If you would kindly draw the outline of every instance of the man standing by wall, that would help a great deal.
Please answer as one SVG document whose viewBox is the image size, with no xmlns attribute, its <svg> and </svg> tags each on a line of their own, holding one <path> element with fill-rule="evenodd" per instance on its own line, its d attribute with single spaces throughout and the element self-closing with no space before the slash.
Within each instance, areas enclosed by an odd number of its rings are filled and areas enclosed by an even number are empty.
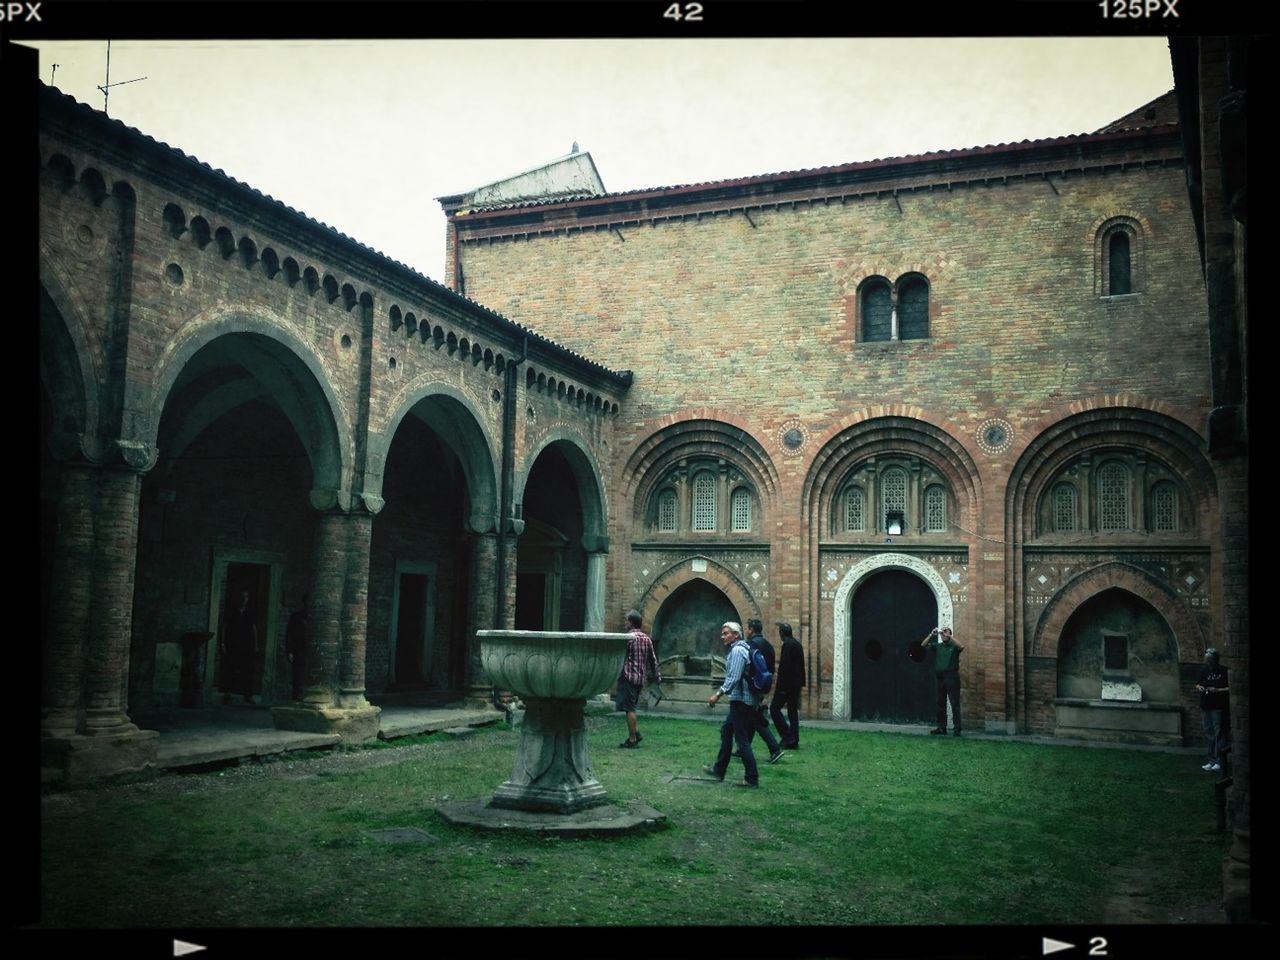
<svg viewBox="0 0 1280 960">
<path fill-rule="evenodd" d="M 955 736 L 961 736 L 960 685 L 958 666 L 960 654 L 964 648 L 954 641 L 951 628 L 945 627 L 940 630 L 936 627 L 921 644 L 926 649 L 932 647 L 935 651 L 935 673 L 937 697 L 937 726 L 929 733 L 943 736 L 947 731 L 947 703 L 950 702 Z"/>
<path fill-rule="evenodd" d="M 1208 761 L 1201 768 L 1208 772 L 1220 772 L 1228 742 L 1228 669 L 1220 665 L 1218 651 L 1211 647 L 1206 650 L 1204 657 L 1205 665 L 1195 689 L 1200 695 L 1203 726 L 1208 744 Z"/>
<path fill-rule="evenodd" d="M 798 707 L 801 690 L 807 685 L 802 644 L 794 637 L 791 624 L 783 622 L 778 625 L 782 648 L 779 657 L 774 696 L 771 706 L 771 716 L 779 732 L 783 748 L 795 750 L 799 747 Z M 784 707 L 787 713 L 786 720 L 783 715 Z"/>
<path fill-rule="evenodd" d="M 758 769 L 751 747 L 751 740 L 755 730 L 755 716 L 757 703 L 747 679 L 749 647 L 741 638 L 741 626 L 735 622 L 727 622 L 722 625 L 721 639 L 726 651 L 726 673 L 723 685 L 709 696 L 708 704 L 713 707 L 726 693 L 730 700 L 730 716 L 721 726 L 721 742 L 715 764 L 704 766 L 704 771 L 719 780 L 723 780 L 735 741 L 745 768 L 745 778 L 735 785 L 747 787 L 758 787 Z"/>
<path fill-rule="evenodd" d="M 630 634 L 622 672 L 618 682 L 616 702 L 617 709 L 625 712 L 628 728 L 628 738 L 619 744 L 620 748 L 635 749 L 642 739 L 637 727 L 636 707 L 640 693 L 650 672 L 657 683 L 662 682 L 651 638 L 640 629 L 641 617 L 638 611 L 633 610 L 627 613 L 627 627 Z"/>
</svg>

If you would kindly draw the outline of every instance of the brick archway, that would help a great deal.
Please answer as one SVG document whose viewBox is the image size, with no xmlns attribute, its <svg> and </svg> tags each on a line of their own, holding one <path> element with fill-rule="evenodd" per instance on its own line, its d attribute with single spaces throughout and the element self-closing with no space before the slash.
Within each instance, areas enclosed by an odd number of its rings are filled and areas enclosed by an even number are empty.
<svg viewBox="0 0 1280 960">
<path fill-rule="evenodd" d="M 1188 653 L 1196 653 L 1190 660 L 1195 660 L 1207 643 L 1199 624 L 1189 606 L 1141 569 L 1117 561 L 1106 563 L 1083 572 L 1074 579 L 1050 601 L 1041 618 L 1031 645 L 1029 656 L 1057 658 L 1063 631 L 1072 614 L 1084 603 L 1105 590 L 1116 588 L 1126 591 L 1150 604 L 1167 623 L 1173 634 L 1180 662 L 1188 662 Z"/>
<path fill-rule="evenodd" d="M 651 626 L 666 599 L 679 588 L 695 580 L 702 580 L 721 591 L 744 619 L 761 617 L 760 607 L 742 581 L 728 569 L 710 558 L 698 556 L 684 558 L 659 575 L 641 598 L 637 606 L 642 618 L 642 623 Z M 694 561 L 706 562 L 705 570 L 693 570 Z"/>
</svg>

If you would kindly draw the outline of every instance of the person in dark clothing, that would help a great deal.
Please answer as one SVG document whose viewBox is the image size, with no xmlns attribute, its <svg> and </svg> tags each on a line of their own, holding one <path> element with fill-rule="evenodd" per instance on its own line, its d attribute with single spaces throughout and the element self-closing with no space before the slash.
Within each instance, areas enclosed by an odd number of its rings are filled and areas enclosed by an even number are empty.
<svg viewBox="0 0 1280 960">
<path fill-rule="evenodd" d="M 770 710 L 773 721 L 779 732 L 783 749 L 797 750 L 799 746 L 798 708 L 801 690 L 807 685 L 803 649 L 799 641 L 794 637 L 791 625 L 785 622 L 779 624 L 779 633 L 782 647 L 778 662 L 774 696 Z M 784 720 L 784 708 L 788 716 Z"/>
<path fill-rule="evenodd" d="M 935 670 L 937 705 L 937 726 L 929 733 L 943 736 L 947 731 L 947 704 L 950 700 L 955 736 L 961 736 L 959 656 L 964 648 L 955 641 L 950 628 L 945 627 L 940 629 L 936 628 L 922 641 L 922 647 L 928 649 L 932 647 L 935 651 Z"/>
<path fill-rule="evenodd" d="M 240 591 L 238 604 L 228 611 L 220 646 L 222 652 L 224 704 L 230 703 L 232 693 L 242 695 L 246 703 L 254 703 L 254 674 L 258 656 L 258 638 L 255 613 L 251 610 L 249 590 L 245 589 Z"/>
<path fill-rule="evenodd" d="M 766 713 L 766 703 L 762 696 L 754 707 L 754 716 L 755 732 L 759 734 L 769 750 L 769 764 L 777 763 L 783 755 L 782 746 L 772 733 Z M 751 650 L 759 649 L 763 655 L 770 673 L 775 673 L 775 655 L 772 645 L 762 634 L 762 622 L 758 619 L 753 618 L 746 621 L 746 642 Z"/>
<path fill-rule="evenodd" d="M 305 684 L 308 617 L 308 594 L 304 594 L 298 608 L 291 616 L 286 629 L 286 654 L 290 665 L 292 689 L 292 699 L 301 701 Z"/>
<path fill-rule="evenodd" d="M 1227 669 L 1220 665 L 1218 651 L 1211 647 L 1206 650 L 1204 657 L 1205 665 L 1195 689 L 1199 693 L 1203 725 L 1208 745 L 1208 761 L 1201 768 L 1208 772 L 1220 772 L 1229 740 L 1228 698 L 1229 690 Z"/>
</svg>

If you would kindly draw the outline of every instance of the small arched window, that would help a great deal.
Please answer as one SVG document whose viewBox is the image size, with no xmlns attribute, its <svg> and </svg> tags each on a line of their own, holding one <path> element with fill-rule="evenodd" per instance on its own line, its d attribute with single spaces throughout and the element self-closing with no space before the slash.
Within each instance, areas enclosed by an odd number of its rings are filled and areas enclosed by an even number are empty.
<svg viewBox="0 0 1280 960">
<path fill-rule="evenodd" d="M 1178 515 L 1178 494 L 1175 486 L 1169 482 L 1160 482 L 1153 487 L 1151 497 L 1152 523 L 1152 530 L 1159 532 L 1173 532 L 1179 530 Z"/>
<path fill-rule="evenodd" d="M 1052 493 L 1052 527 L 1055 532 L 1066 531 L 1074 531 L 1078 529 L 1077 491 L 1074 484 L 1063 482 L 1054 486 Z"/>
<path fill-rule="evenodd" d="M 845 493 L 844 504 L 844 528 L 846 532 L 861 532 L 865 530 L 865 496 L 863 490 L 859 487 L 854 486 L 847 489 Z"/>
<path fill-rule="evenodd" d="M 915 339 L 927 339 L 929 335 L 928 306 L 928 284 L 923 276 L 916 274 L 907 276 L 900 281 L 898 301 L 899 336 L 901 340 Z"/>
<path fill-rule="evenodd" d="M 670 488 L 659 493 L 657 513 L 657 525 L 660 532 L 675 532 L 677 528 L 677 499 L 676 492 Z"/>
<path fill-rule="evenodd" d="M 890 514 L 896 514 L 901 521 L 903 530 L 908 530 L 908 520 L 906 512 L 907 473 L 901 468 L 894 467 L 885 470 L 880 479 L 882 515 L 887 530 Z"/>
<path fill-rule="evenodd" d="M 928 487 L 925 492 L 925 532 L 943 532 L 947 531 L 946 508 L 946 495 L 943 486 L 934 484 Z"/>
<path fill-rule="evenodd" d="M 1131 247 L 1129 234 L 1123 230 L 1117 230 L 1108 238 L 1108 295 L 1115 296 L 1131 294 Z"/>
<path fill-rule="evenodd" d="M 696 531 L 714 531 L 716 527 L 717 504 L 716 499 L 716 479 L 711 473 L 705 472 L 697 475 L 693 484 L 692 529 Z"/>
<path fill-rule="evenodd" d="M 747 532 L 751 530 L 751 499 L 749 491 L 745 488 L 739 487 L 732 492 L 731 499 L 731 531 L 736 532 Z"/>
<path fill-rule="evenodd" d="M 863 284 L 860 294 L 861 338 L 864 342 L 891 340 L 892 328 L 892 295 L 889 283 L 882 278 L 871 278 Z"/>
<path fill-rule="evenodd" d="M 1126 466 L 1119 462 L 1113 461 L 1104 465 L 1098 472 L 1098 505 L 1099 529 L 1103 531 L 1118 531 L 1131 529 L 1129 502 L 1129 472 Z"/>
</svg>

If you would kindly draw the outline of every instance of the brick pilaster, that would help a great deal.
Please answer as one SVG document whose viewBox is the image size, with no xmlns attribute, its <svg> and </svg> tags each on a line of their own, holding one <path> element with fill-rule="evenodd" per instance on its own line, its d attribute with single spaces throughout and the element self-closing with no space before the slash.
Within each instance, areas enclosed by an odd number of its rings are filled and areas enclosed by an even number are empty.
<svg viewBox="0 0 1280 960">
<path fill-rule="evenodd" d="M 52 736 L 68 736 L 77 731 L 93 584 L 86 572 L 91 569 L 94 533 L 95 468 L 86 463 L 66 463 L 61 466 L 53 574 L 52 595 L 55 599 L 50 611 L 49 647 L 45 664 L 47 695 L 42 717 L 42 733 Z"/>
</svg>

